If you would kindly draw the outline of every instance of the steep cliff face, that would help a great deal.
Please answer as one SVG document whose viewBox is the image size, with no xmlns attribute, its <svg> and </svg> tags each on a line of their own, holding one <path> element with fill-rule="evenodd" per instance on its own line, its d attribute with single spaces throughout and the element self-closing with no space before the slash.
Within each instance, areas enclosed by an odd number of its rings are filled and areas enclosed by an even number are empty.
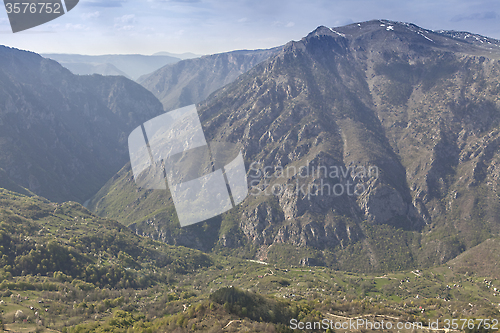
<svg viewBox="0 0 500 333">
<path fill-rule="evenodd" d="M 56 201 L 64 201 L 71 200 L 83 202 L 98 191 L 106 181 L 122 167 L 128 160 L 127 138 L 129 131 L 143 122 L 163 112 L 161 104 L 151 93 L 139 85 L 123 77 L 75 76 L 57 63 L 33 53 L 0 46 L 0 167 L 4 172 L 4 178 L 37 194 Z"/>
<path fill-rule="evenodd" d="M 278 53 L 218 91 L 198 106 L 207 139 L 242 143 L 247 165 L 250 195 L 238 209 L 207 226 L 218 230 L 218 246 L 239 248 L 244 244 L 252 244 L 259 258 L 278 257 L 290 243 L 297 248 L 315 249 L 316 261 L 342 266 L 355 256 L 369 268 L 386 267 L 391 258 L 406 258 L 400 265 L 427 264 L 446 261 L 500 230 L 498 193 L 500 113 L 500 42 L 481 36 L 442 31 L 434 32 L 409 24 L 386 21 L 372 21 L 333 29 L 320 27 L 299 42 L 290 42 Z M 108 195 L 110 187 L 132 193 L 134 186 L 129 173 L 124 172 L 123 177 L 111 183 L 93 200 L 96 211 L 124 221 L 142 223 L 135 210 L 133 220 L 124 212 L 140 209 L 141 204 L 132 204 L 123 211 L 106 209 L 117 201 Z M 146 205 L 152 213 L 160 207 L 151 200 Z M 167 221 L 156 220 L 157 226 L 175 224 L 175 219 Z M 144 198 L 140 189 L 133 198 Z"/>
</svg>

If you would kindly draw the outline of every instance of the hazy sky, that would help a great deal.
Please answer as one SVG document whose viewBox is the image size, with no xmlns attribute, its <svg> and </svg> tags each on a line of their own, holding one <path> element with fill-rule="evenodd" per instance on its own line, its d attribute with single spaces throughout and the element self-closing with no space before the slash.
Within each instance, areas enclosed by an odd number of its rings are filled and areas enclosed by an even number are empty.
<svg viewBox="0 0 500 333">
<path fill-rule="evenodd" d="M 291 40 L 298 40 L 321 24 L 331 27 L 373 19 L 385 19 L 410 22 L 428 29 L 449 29 L 473 32 L 500 39 L 500 0 L 411 0 L 301 0 L 231 0 L 227 1 L 209 0 L 80 0 L 79 4 L 65 15 L 48 23 L 26 31 L 12 34 L 5 10 L 0 10 L 0 44 L 42 53 L 69 53 L 92 54 L 127 53 L 150 54 L 161 51 L 176 53 L 188 52 L 207 54 L 240 49 L 268 48 L 281 45 Z"/>
</svg>

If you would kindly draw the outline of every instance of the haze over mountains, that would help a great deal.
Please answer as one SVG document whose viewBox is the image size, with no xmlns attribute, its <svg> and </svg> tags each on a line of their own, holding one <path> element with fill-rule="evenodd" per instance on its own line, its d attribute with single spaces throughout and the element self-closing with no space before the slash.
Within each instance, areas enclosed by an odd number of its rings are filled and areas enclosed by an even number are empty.
<svg viewBox="0 0 500 333">
<path fill-rule="evenodd" d="M 190 52 L 183 53 L 181 54 L 173 53 L 162 51 L 163 52 L 158 52 L 153 54 L 153 56 L 169 56 L 181 59 L 182 60 L 196 58 L 201 56 L 202 55 L 192 53 Z"/>
<path fill-rule="evenodd" d="M 290 42 L 281 50 L 202 102 L 198 109 L 208 139 L 243 143 L 247 166 L 256 161 L 261 168 L 268 167 L 269 185 L 264 184 L 264 173 L 253 170 L 261 189 L 278 184 L 288 184 L 276 195 L 250 196 L 239 208 L 205 226 L 179 229 L 171 201 L 163 192 L 137 190 L 127 166 L 92 199 L 91 207 L 101 214 L 129 224 L 139 233 L 171 243 L 201 248 L 247 249 L 245 254 L 268 260 L 286 260 L 286 253 L 295 252 L 302 263 L 332 265 L 339 268 L 351 268 L 354 261 L 362 269 L 390 269 L 444 262 L 500 231 L 498 181 L 500 176 L 498 147 L 499 139 L 500 45 L 498 41 L 473 34 L 426 30 L 411 24 L 377 20 L 333 29 L 320 27 L 298 42 Z M 380 173 L 375 177 L 356 176 L 332 177 L 324 172 L 319 174 L 279 176 L 280 169 L 290 167 L 326 170 L 376 166 Z M 323 183 L 331 185 L 362 184 L 366 190 L 359 197 L 326 193 L 309 196 L 298 189 Z M 156 81 L 169 81 L 174 75 L 167 74 Z"/>
<path fill-rule="evenodd" d="M 156 55 L 125 54 L 111 55 L 99 55 L 95 56 L 91 55 L 65 54 L 42 54 L 42 56 L 55 60 L 75 74 L 86 75 L 94 74 L 109 75 L 122 75 L 134 80 L 143 75 L 154 71 L 162 67 L 167 64 L 174 63 L 182 59 L 171 55 L 162 54 Z M 189 54 L 184 56 L 190 56 Z"/>
</svg>

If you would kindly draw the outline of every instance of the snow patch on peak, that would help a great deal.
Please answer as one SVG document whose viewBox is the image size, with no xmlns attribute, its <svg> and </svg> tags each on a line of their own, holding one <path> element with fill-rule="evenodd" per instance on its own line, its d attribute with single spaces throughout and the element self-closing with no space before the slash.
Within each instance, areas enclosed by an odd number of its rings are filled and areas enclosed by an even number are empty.
<svg viewBox="0 0 500 333">
<path fill-rule="evenodd" d="M 329 28 L 331 32 L 335 33 L 340 36 L 343 37 L 345 37 L 345 34 L 341 33 L 336 31 L 331 28 Z"/>
<path fill-rule="evenodd" d="M 426 36 L 421 32 L 420 31 L 418 32 L 417 33 L 426 39 L 432 42 L 434 41 L 430 38 Z"/>
</svg>

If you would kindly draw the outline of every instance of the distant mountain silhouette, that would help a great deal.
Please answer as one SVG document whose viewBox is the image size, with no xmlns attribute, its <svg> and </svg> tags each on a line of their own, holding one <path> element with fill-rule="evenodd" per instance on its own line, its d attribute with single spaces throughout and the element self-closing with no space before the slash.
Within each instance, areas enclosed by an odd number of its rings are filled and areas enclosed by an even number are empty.
<svg viewBox="0 0 500 333">
<path fill-rule="evenodd" d="M 128 77 L 134 80 L 141 76 L 152 72 L 162 67 L 167 64 L 174 63 L 181 59 L 165 55 L 152 55 L 152 56 L 136 54 L 97 55 L 97 56 L 90 55 L 68 54 L 42 54 L 42 56 L 55 60 L 72 71 L 76 74 L 105 74 L 102 67 L 105 66 L 106 70 L 111 70 L 111 74 L 105 75 L 121 75 L 112 72 L 113 67 L 117 69 Z M 81 64 L 87 64 L 88 67 L 84 68 Z"/>
</svg>

